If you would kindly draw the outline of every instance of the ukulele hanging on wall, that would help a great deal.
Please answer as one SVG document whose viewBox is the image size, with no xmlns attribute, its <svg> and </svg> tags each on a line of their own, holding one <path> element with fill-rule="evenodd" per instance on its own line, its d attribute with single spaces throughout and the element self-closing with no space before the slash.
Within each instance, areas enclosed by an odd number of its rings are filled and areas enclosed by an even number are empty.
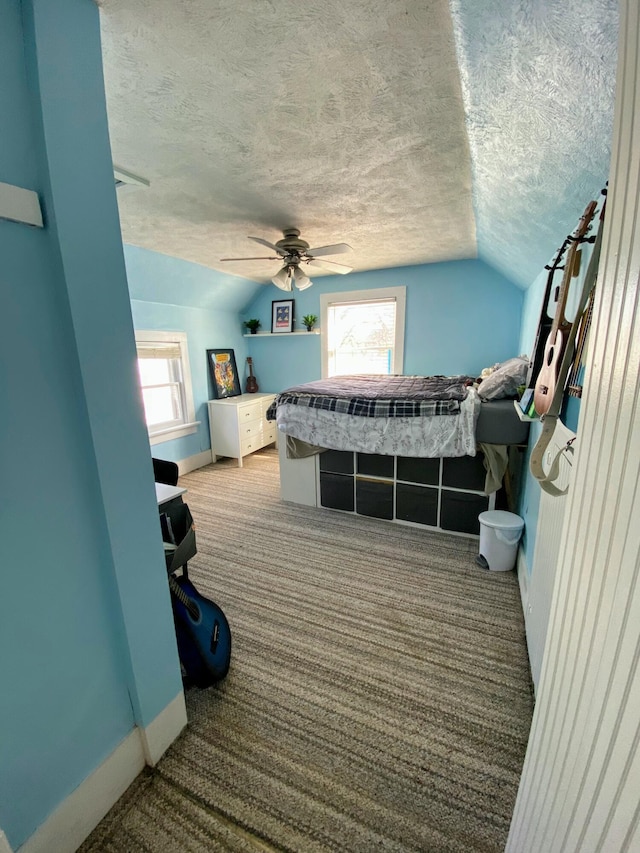
<svg viewBox="0 0 640 853">
<path fill-rule="evenodd" d="M 565 261 L 563 279 L 557 304 L 555 317 L 544 348 L 543 362 L 535 384 L 534 397 L 535 411 L 540 416 L 546 414 L 550 409 L 554 396 L 559 372 L 572 324 L 566 320 L 564 313 L 571 280 L 578 275 L 580 264 L 580 244 L 588 230 L 596 208 L 596 202 L 592 201 L 587 206 L 576 231 L 571 238 L 571 244 Z"/>
<path fill-rule="evenodd" d="M 247 364 L 249 372 L 246 382 L 246 393 L 254 393 L 258 391 L 259 387 L 256 379 L 253 373 L 253 366 L 252 357 L 247 357 Z"/>
</svg>

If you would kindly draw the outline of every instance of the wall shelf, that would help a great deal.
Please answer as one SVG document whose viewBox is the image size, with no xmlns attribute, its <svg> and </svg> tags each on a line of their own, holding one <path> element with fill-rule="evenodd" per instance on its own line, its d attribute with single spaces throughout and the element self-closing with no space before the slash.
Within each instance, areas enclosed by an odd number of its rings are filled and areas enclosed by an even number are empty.
<svg viewBox="0 0 640 853">
<path fill-rule="evenodd" d="M 540 419 L 537 417 L 530 417 L 524 414 L 521 409 L 517 400 L 513 400 L 514 407 L 518 416 L 521 421 L 526 422 L 532 422 Z"/>
<path fill-rule="evenodd" d="M 314 329 L 309 332 L 306 330 L 295 330 L 291 332 L 274 333 L 270 332 L 258 332 L 254 334 L 246 333 L 242 336 L 250 338 L 269 336 L 284 338 L 286 338 L 292 335 L 320 335 L 320 329 Z"/>
</svg>

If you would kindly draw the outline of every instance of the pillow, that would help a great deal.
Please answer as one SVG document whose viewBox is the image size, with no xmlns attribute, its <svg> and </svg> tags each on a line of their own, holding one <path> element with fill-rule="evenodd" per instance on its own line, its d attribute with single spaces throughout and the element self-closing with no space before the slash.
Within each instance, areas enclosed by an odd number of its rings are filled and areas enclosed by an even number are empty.
<svg viewBox="0 0 640 853">
<path fill-rule="evenodd" d="M 517 389 L 526 382 L 529 365 L 529 356 L 520 356 L 501 363 L 479 384 L 478 393 L 481 399 L 485 401 L 517 396 Z"/>
</svg>

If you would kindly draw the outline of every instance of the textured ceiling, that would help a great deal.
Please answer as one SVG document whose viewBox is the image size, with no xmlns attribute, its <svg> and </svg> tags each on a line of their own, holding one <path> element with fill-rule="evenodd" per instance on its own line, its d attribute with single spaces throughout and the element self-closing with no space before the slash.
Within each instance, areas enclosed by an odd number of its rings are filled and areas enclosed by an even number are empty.
<svg viewBox="0 0 640 853">
<path fill-rule="evenodd" d="M 567 0 L 561 7 L 553 0 L 452 0 L 360 0 L 301 3 L 290 0 L 105 0 L 101 13 L 107 98 L 114 163 L 151 181 L 151 187 L 127 190 L 119 199 L 124 241 L 256 280 L 269 280 L 279 262 L 220 263 L 220 257 L 269 255 L 245 237 L 252 234 L 275 242 L 284 226 L 297 226 L 312 246 L 345 241 L 355 250 L 334 259 L 360 270 L 471 257 L 478 253 L 522 286 L 528 286 L 606 174 L 611 129 L 617 12 L 611 0 Z"/>
<path fill-rule="evenodd" d="M 474 198 L 479 256 L 526 288 L 576 224 L 589 199 L 596 198 L 608 175 L 613 118 L 618 20 L 617 0 L 473 0 L 451 0 L 473 167 Z"/>
</svg>

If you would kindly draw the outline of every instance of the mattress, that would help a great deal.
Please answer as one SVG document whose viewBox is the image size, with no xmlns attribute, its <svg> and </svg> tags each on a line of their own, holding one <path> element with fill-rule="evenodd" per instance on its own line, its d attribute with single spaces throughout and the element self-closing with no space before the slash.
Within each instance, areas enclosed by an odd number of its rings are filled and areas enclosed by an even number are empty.
<svg viewBox="0 0 640 853">
<path fill-rule="evenodd" d="M 307 445 L 338 450 L 354 450 L 367 453 L 421 457 L 455 457 L 475 454 L 477 444 L 506 445 L 527 442 L 528 424 L 520 421 L 511 400 L 481 402 L 476 390 L 468 385 L 467 376 L 436 377 L 359 375 L 323 379 L 288 389 L 278 394 L 267 414 L 267 419 L 275 419 L 280 432 Z"/>
<path fill-rule="evenodd" d="M 514 406 L 514 402 L 511 398 L 491 401 L 482 402 L 476 426 L 476 442 L 480 444 L 495 444 L 504 445 L 527 444 L 530 424 L 520 420 Z"/>
<path fill-rule="evenodd" d="M 314 446 L 337 450 L 352 450 L 365 453 L 431 458 L 442 457 L 474 456 L 476 452 L 475 427 L 481 400 L 474 389 L 469 389 L 466 399 L 459 404 L 458 414 L 434 415 L 418 417 L 360 417 L 340 412 L 314 408 L 288 403 L 278 403 L 276 419 L 279 432 Z"/>
</svg>

